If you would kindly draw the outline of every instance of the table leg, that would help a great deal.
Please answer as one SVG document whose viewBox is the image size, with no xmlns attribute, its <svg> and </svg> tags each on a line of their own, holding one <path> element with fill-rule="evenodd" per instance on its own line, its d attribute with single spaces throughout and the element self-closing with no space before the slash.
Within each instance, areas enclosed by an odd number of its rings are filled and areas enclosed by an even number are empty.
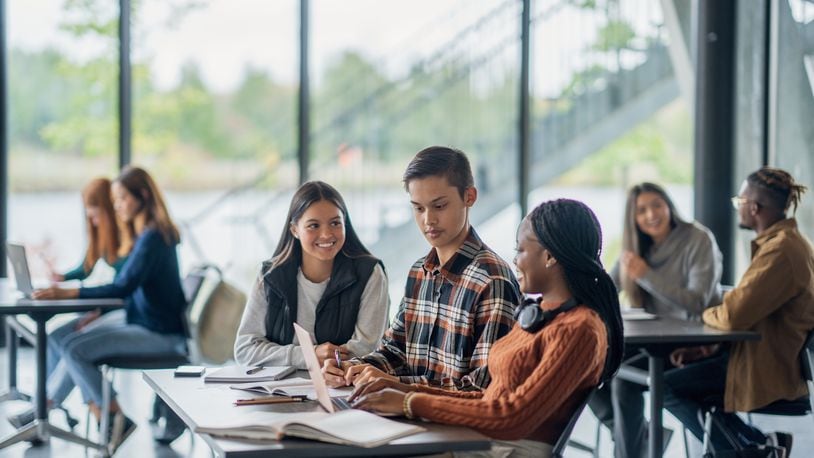
<svg viewBox="0 0 814 458">
<path fill-rule="evenodd" d="M 37 376 L 35 401 L 36 403 L 36 419 L 47 421 L 48 416 L 47 405 L 46 381 L 47 375 L 46 364 L 47 352 L 46 354 L 47 337 L 47 333 L 45 320 L 36 320 L 36 372 Z"/>
<path fill-rule="evenodd" d="M 648 443 L 649 451 L 648 456 L 652 458 L 662 457 L 663 443 L 662 414 L 663 398 L 664 361 L 662 357 L 649 355 L 650 401 L 650 414 L 649 437 Z"/>
<path fill-rule="evenodd" d="M 8 391 L 0 395 L 0 402 L 11 400 L 30 400 L 29 396 L 18 391 L 17 386 L 17 364 L 18 342 L 18 337 L 15 330 L 7 323 L 8 317 L 4 320 L 6 335 L 7 363 L 9 374 Z"/>
<path fill-rule="evenodd" d="M 105 454 L 107 449 L 104 445 L 94 443 L 71 432 L 63 430 L 49 423 L 48 418 L 46 384 L 47 373 L 46 368 L 46 357 L 47 333 L 45 324 L 50 316 L 38 316 L 32 316 L 36 322 L 36 363 L 37 371 L 36 402 L 35 406 L 36 410 L 35 421 L 8 437 L 0 441 L 0 449 L 22 441 L 30 441 L 39 440 L 45 442 L 52 436 L 88 447 L 100 450 Z"/>
</svg>

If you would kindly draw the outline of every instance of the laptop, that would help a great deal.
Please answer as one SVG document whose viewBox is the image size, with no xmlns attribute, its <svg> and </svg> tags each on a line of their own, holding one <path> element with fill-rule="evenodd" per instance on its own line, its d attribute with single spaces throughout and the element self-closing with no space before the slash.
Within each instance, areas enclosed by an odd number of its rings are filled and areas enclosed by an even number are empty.
<svg viewBox="0 0 814 458">
<path fill-rule="evenodd" d="M 6 244 L 8 258 L 12 266 L 14 272 L 17 288 L 26 298 L 30 299 L 34 290 L 31 279 L 30 272 L 27 260 L 25 248 L 23 245 L 11 243 Z"/>
<path fill-rule="evenodd" d="M 313 386 L 319 403 L 327 412 L 332 413 L 342 410 L 347 410 L 352 408 L 348 403 L 345 397 L 330 397 L 327 385 L 324 380 L 315 350 L 315 345 L 311 337 L 309 332 L 296 323 L 294 323 L 295 332 L 306 363 Z"/>
<path fill-rule="evenodd" d="M 32 300 L 31 296 L 34 290 L 31 278 L 29 266 L 24 245 L 11 243 L 6 243 L 6 249 L 7 256 L 12 266 L 14 272 L 17 288 L 25 297 L 17 303 L 28 304 L 35 304 L 46 303 L 49 305 L 57 305 L 69 303 L 75 305 L 97 305 L 101 306 L 110 305 L 121 305 L 124 303 L 122 299 L 116 298 L 71 299 L 48 299 Z"/>
</svg>

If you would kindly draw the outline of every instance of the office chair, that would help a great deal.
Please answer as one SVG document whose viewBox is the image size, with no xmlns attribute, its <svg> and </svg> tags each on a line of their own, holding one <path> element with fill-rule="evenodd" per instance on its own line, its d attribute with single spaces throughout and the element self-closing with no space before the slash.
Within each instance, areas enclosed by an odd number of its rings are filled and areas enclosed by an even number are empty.
<svg viewBox="0 0 814 458">
<path fill-rule="evenodd" d="M 157 369 L 171 369 L 181 365 L 190 363 L 189 350 L 194 348 L 193 335 L 190 324 L 191 320 L 189 314 L 205 280 L 207 272 L 213 266 L 202 266 L 193 269 L 183 280 L 182 285 L 187 303 L 183 317 L 184 333 L 187 337 L 187 351 L 183 353 L 171 353 L 156 355 L 138 355 L 116 356 L 94 361 L 100 368 L 103 377 L 100 433 L 101 442 L 108 447 L 107 453 L 110 454 L 108 439 L 110 426 L 109 421 L 112 386 L 114 382 L 114 369 L 146 370 Z M 161 409 L 162 401 L 155 395 L 153 407 L 153 419 L 157 421 L 156 415 Z M 86 437 L 90 422 L 86 420 Z"/>
<path fill-rule="evenodd" d="M 748 419 L 751 424 L 751 414 L 759 414 L 789 416 L 806 416 L 812 413 L 812 406 L 814 406 L 814 330 L 809 333 L 799 354 L 801 369 L 801 374 L 808 386 L 808 395 L 792 400 L 781 399 L 763 407 L 747 412 Z M 710 453 L 710 435 L 713 424 L 722 430 L 727 439 L 736 449 L 740 449 L 738 442 L 727 428 L 718 421 L 714 415 L 715 406 L 705 413 L 704 430 L 704 454 Z"/>
<path fill-rule="evenodd" d="M 567 446 L 571 446 L 582 450 L 583 445 L 582 444 L 569 439 L 577 422 L 589 400 L 597 388 L 592 388 L 571 416 L 569 421 L 552 449 L 551 458 L 563 458 L 563 453 Z"/>
</svg>

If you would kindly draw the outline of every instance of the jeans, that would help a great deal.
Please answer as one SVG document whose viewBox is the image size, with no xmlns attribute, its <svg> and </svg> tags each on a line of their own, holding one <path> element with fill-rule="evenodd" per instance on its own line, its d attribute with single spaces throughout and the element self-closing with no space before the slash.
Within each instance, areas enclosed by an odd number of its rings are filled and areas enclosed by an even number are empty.
<svg viewBox="0 0 814 458">
<path fill-rule="evenodd" d="M 105 325 L 79 333 L 73 333 L 63 339 L 62 358 L 68 373 L 79 388 L 86 403 L 91 401 L 98 405 L 102 405 L 102 380 L 101 373 L 94 361 L 115 356 L 146 356 L 173 353 L 184 354 L 186 341 L 184 335 L 157 333 L 139 325 L 120 322 Z M 113 392 L 111 399 L 116 396 Z"/>
<path fill-rule="evenodd" d="M 75 318 L 49 333 L 47 343 L 47 398 L 56 406 L 61 405 L 71 392 L 75 385 L 67 370 L 65 363 L 62 359 L 62 352 L 66 341 L 71 339 L 73 334 L 82 334 L 96 328 L 125 323 L 125 310 L 114 310 L 101 316 L 84 327 L 80 331 L 76 331 L 76 326 L 82 317 Z"/>
<path fill-rule="evenodd" d="M 722 411 L 728 359 L 729 355 L 728 351 L 723 351 L 711 357 L 682 367 L 665 372 L 664 406 L 690 430 L 701 441 L 703 437 L 702 410 L 714 406 L 721 408 L 718 417 L 728 430 L 732 432 L 741 447 L 752 447 L 766 442 L 766 436 L 758 429 L 745 423 L 736 413 Z M 732 450 L 734 446 L 728 442 L 718 428 L 713 428 L 710 438 L 713 449 L 717 452 Z"/>
</svg>

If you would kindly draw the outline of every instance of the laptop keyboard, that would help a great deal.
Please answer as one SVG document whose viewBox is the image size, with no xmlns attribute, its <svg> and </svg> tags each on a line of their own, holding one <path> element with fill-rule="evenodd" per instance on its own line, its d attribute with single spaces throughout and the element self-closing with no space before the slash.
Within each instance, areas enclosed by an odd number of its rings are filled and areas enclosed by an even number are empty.
<svg viewBox="0 0 814 458">
<path fill-rule="evenodd" d="M 353 408 L 350 405 L 344 397 L 332 397 L 331 399 L 332 403 L 336 409 L 337 410 L 348 410 Z"/>
</svg>

